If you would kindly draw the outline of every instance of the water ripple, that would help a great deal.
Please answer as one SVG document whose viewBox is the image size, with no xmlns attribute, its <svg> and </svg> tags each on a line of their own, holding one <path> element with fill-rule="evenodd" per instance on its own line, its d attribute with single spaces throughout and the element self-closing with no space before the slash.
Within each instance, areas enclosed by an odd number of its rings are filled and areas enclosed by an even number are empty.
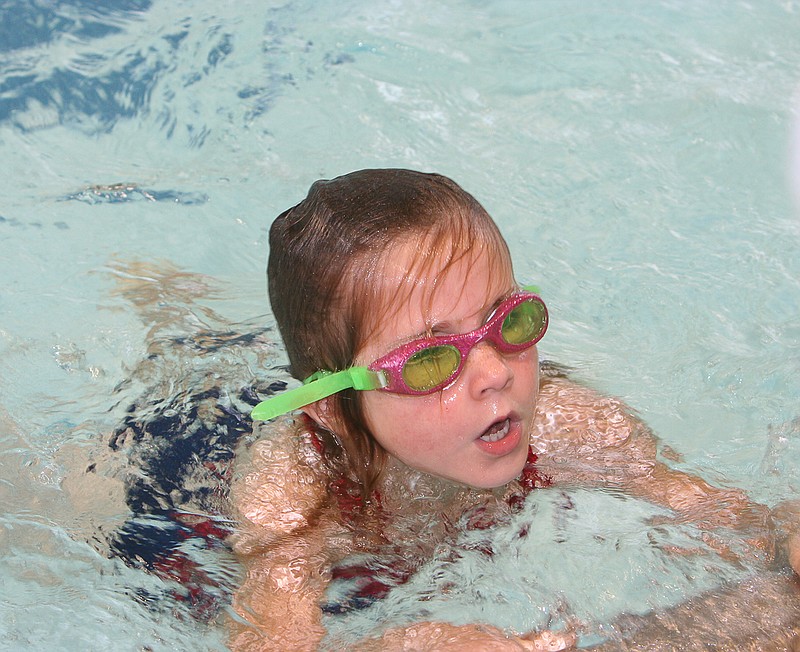
<svg viewBox="0 0 800 652">
<path fill-rule="evenodd" d="M 206 203 L 210 198 L 204 193 L 172 190 L 157 190 L 144 188 L 135 183 L 116 183 L 108 185 L 93 185 L 62 197 L 60 201 L 80 201 L 88 204 L 111 203 L 120 203 L 134 201 L 171 202 L 186 205 L 197 205 Z"/>
</svg>

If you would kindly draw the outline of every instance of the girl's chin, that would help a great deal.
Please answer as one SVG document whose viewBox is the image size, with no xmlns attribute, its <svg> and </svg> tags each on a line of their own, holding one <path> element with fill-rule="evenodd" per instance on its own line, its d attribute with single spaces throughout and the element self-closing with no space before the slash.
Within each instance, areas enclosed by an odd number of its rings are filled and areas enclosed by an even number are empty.
<svg viewBox="0 0 800 652">
<path fill-rule="evenodd" d="M 461 482 L 478 489 L 494 489 L 502 487 L 516 480 L 521 476 L 527 460 L 527 451 L 524 456 L 521 455 L 519 460 L 506 459 L 507 465 L 503 464 L 501 469 L 499 464 L 491 471 L 484 474 L 480 478 L 474 479 L 477 481 Z"/>
</svg>

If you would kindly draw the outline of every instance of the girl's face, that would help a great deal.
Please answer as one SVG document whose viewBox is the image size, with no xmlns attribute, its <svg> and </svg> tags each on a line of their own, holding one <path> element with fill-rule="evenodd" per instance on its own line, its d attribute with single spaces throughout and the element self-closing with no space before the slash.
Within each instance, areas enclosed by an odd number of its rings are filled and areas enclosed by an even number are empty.
<svg viewBox="0 0 800 652">
<path fill-rule="evenodd" d="M 538 354 L 535 346 L 519 353 L 500 354 L 489 341 L 482 341 L 470 352 L 460 375 L 445 389 L 423 397 L 372 391 L 362 393 L 364 414 L 375 438 L 391 455 L 412 468 L 474 487 L 489 488 L 504 485 L 519 476 L 527 458 L 530 431 L 538 395 Z M 515 287 L 510 264 L 493 260 L 488 253 L 480 252 L 455 262 L 445 273 L 438 274 L 440 266 L 432 265 L 430 275 L 417 279 L 408 301 L 387 317 L 357 356 L 356 363 L 367 365 L 401 344 L 428 334 L 458 334 L 472 331 L 482 326 L 499 302 L 509 296 Z M 402 287 L 418 253 L 413 246 L 395 248 L 388 257 L 385 269 L 387 283 Z"/>
</svg>

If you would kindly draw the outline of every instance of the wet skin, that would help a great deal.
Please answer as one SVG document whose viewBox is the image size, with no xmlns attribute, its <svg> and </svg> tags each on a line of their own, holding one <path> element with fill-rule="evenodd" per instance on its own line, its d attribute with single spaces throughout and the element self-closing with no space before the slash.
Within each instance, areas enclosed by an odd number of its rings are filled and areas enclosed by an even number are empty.
<svg viewBox="0 0 800 652">
<path fill-rule="evenodd" d="M 471 351 L 460 374 L 451 385 L 440 391 L 424 396 L 401 395 L 378 391 L 365 392 L 362 399 L 368 423 L 375 438 L 394 458 L 410 467 L 442 478 L 478 488 L 499 487 L 518 477 L 525 463 L 539 388 L 538 354 L 535 346 L 518 353 L 502 354 L 485 340 Z M 491 259 L 488 254 L 479 252 L 458 261 L 442 275 L 437 268 L 432 274 L 418 278 L 407 302 L 388 317 L 357 357 L 356 364 L 367 364 L 403 343 L 431 333 L 437 335 L 466 333 L 483 326 L 498 304 L 516 290 L 510 263 Z M 392 256 L 387 266 L 385 283 L 401 285 L 418 252 L 413 247 L 400 247 Z"/>
</svg>

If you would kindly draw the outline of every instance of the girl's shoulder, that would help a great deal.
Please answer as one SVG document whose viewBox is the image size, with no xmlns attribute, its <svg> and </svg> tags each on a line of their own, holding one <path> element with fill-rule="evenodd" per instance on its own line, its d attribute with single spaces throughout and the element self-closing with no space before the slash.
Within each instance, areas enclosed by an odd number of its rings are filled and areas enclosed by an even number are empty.
<svg viewBox="0 0 800 652">
<path fill-rule="evenodd" d="M 302 420 L 288 420 L 279 426 L 263 424 L 255 424 L 256 442 L 245 446 L 237 455 L 237 466 L 231 488 L 231 499 L 241 527 L 234 540 L 234 547 L 241 553 L 255 552 L 255 548 L 272 544 L 279 539 L 314 524 L 327 503 L 328 472 L 321 450 L 313 434 L 303 427 Z"/>
<path fill-rule="evenodd" d="M 541 382 L 532 438 L 533 449 L 540 453 L 555 447 L 590 445 L 602 447 L 618 446 L 629 440 L 633 434 L 644 426 L 624 402 L 617 398 L 605 395 L 572 379 L 568 368 L 551 363 L 542 363 Z"/>
</svg>

